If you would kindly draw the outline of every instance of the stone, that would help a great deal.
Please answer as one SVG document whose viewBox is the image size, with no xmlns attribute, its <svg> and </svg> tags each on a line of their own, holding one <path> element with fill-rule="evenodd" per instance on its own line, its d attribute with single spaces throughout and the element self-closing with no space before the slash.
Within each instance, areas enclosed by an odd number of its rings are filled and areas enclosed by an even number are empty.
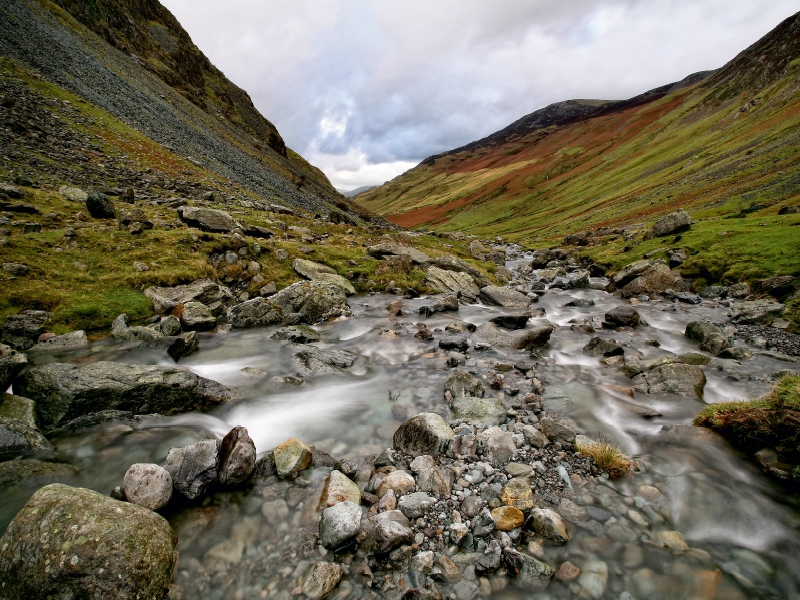
<svg viewBox="0 0 800 600">
<path fill-rule="evenodd" d="M 162 318 L 153 328 L 160 332 L 165 336 L 177 336 L 181 331 L 181 321 L 177 317 L 170 315 Z"/>
<path fill-rule="evenodd" d="M 168 415 L 191 411 L 206 411 L 230 400 L 232 395 L 229 389 L 216 382 L 177 368 L 153 365 L 115 363 L 101 361 L 89 364 L 55 363 L 36 366 L 22 373 L 14 382 L 15 391 L 35 402 L 39 423 L 46 432 L 78 417 L 109 409 L 134 411 L 138 414 L 157 414 Z"/>
<path fill-rule="evenodd" d="M 357 355 L 344 350 L 326 350 L 312 346 L 298 346 L 303 349 L 296 353 L 294 357 L 298 364 L 310 372 L 318 374 L 330 374 L 339 372 L 352 366 L 357 359 Z"/>
<path fill-rule="evenodd" d="M 597 600 L 601 598 L 605 593 L 608 581 L 608 566 L 605 562 L 597 560 L 585 562 L 581 573 L 578 578 L 578 583 L 592 599 Z"/>
<path fill-rule="evenodd" d="M 52 452 L 52 446 L 30 421 L 4 417 L 0 417 L 0 460 L 5 460 L 19 456 L 47 452 Z M 7 404 L 4 400 L 3 405 Z"/>
<path fill-rule="evenodd" d="M 141 348 L 149 348 L 164 351 L 174 360 L 178 362 L 180 358 L 198 349 L 199 341 L 196 332 L 192 331 L 176 336 L 165 336 L 144 341 L 138 346 Z"/>
<path fill-rule="evenodd" d="M 219 463 L 218 480 L 221 485 L 237 485 L 247 480 L 254 470 L 256 461 L 256 450 L 254 442 L 249 436 L 246 428 L 237 425 L 223 439 L 219 451 Z"/>
<path fill-rule="evenodd" d="M 484 398 L 485 392 L 482 384 L 479 379 L 467 371 L 456 369 L 447 378 L 444 385 L 445 392 L 450 392 L 453 398 L 465 396 Z"/>
<path fill-rule="evenodd" d="M 447 452 L 449 445 L 455 434 L 440 416 L 434 413 L 421 413 L 408 420 L 400 426 L 394 434 L 393 439 L 394 449 L 415 457 L 424 454 L 436 457 Z"/>
<path fill-rule="evenodd" d="M 513 506 L 502 506 L 494 509 L 490 512 L 496 524 L 496 529 L 499 531 L 508 531 L 523 526 L 525 518 L 522 511 Z"/>
<path fill-rule="evenodd" d="M 516 576 L 511 580 L 516 587 L 523 589 L 527 592 L 540 592 L 546 589 L 556 572 L 548 565 L 532 557 L 511 548 L 506 548 L 503 551 L 506 564 L 510 573 L 516 573 Z"/>
<path fill-rule="evenodd" d="M 460 396 L 453 398 L 450 408 L 455 418 L 472 424 L 499 425 L 505 421 L 507 417 L 507 412 L 502 403 L 494 397 L 488 397 L 484 398 L 468 396 Z"/>
<path fill-rule="evenodd" d="M 706 335 L 702 343 L 699 347 L 700 350 L 716 355 L 717 355 L 730 347 L 730 341 L 723 333 L 712 332 Z"/>
<path fill-rule="evenodd" d="M 149 287 L 145 289 L 144 294 L 153 304 L 155 313 L 162 314 L 169 312 L 179 305 L 184 305 L 190 302 L 198 302 L 207 306 L 211 306 L 218 302 L 223 304 L 233 302 L 233 293 L 227 288 L 209 280 L 196 280 L 190 284 L 167 287 Z"/>
<path fill-rule="evenodd" d="M 475 340 L 496 348 L 505 348 L 521 350 L 527 350 L 546 345 L 553 330 L 553 326 L 537 326 L 516 331 L 507 332 L 501 331 L 493 322 L 486 322 L 477 327 L 475 334 Z"/>
<path fill-rule="evenodd" d="M 310 446 L 304 442 L 296 438 L 291 438 L 275 448 L 273 452 L 277 473 L 280 478 L 290 478 L 294 477 L 309 466 L 312 458 L 312 450 Z"/>
<path fill-rule="evenodd" d="M 485 304 L 506 307 L 514 307 L 527 308 L 531 303 L 531 299 L 524 294 L 508 287 L 490 285 L 480 289 L 480 298 Z"/>
<path fill-rule="evenodd" d="M 78 330 L 72 332 L 47 338 L 38 342 L 33 348 L 37 350 L 50 350 L 85 347 L 89 344 L 88 338 L 84 330 Z"/>
<path fill-rule="evenodd" d="M 507 329 L 514 330 L 524 329 L 529 320 L 529 315 L 523 315 L 517 316 L 511 315 L 500 315 L 489 320 L 496 325 Z"/>
<path fill-rule="evenodd" d="M 28 274 L 31 268 L 27 265 L 22 263 L 15 263 L 12 262 L 8 263 L 2 263 L 2 270 L 16 276 L 24 276 Z"/>
<path fill-rule="evenodd" d="M 361 551 L 368 555 L 385 554 L 401 544 L 411 544 L 413 539 L 413 531 L 410 527 L 407 518 L 399 511 L 389 511 L 379 514 L 368 520 L 366 531 L 362 520 L 362 530 L 359 534 Z M 403 518 L 398 520 L 398 516 Z"/>
<path fill-rule="evenodd" d="M 368 247 L 367 251 L 369 255 L 377 258 L 381 258 L 388 255 L 405 255 L 409 257 L 414 264 L 422 265 L 431 262 L 431 258 L 424 253 L 410 246 L 406 246 L 393 242 L 382 242 L 382 243 Z"/>
<path fill-rule="evenodd" d="M 93 218 L 100 219 L 112 219 L 116 218 L 116 211 L 113 202 L 103 193 L 96 191 L 90 191 L 87 195 L 85 202 L 86 207 L 89 213 Z"/>
<path fill-rule="evenodd" d="M 665 530 L 667 531 L 661 531 L 656 534 L 656 539 L 661 542 L 674 551 L 681 551 L 688 550 L 689 547 L 681 533 L 677 531 Z"/>
<path fill-rule="evenodd" d="M 477 302 L 480 291 L 473 278 L 470 274 L 460 271 L 447 270 L 434 266 L 430 266 L 426 271 L 426 280 L 435 289 L 441 293 L 454 293 L 464 302 L 471 304 Z"/>
<path fill-rule="evenodd" d="M 27 356 L 4 344 L 0 344 L 0 394 L 6 391 L 17 376 L 25 367 L 28 363 Z"/>
<path fill-rule="evenodd" d="M 10 394 L 0 393 L 0 418 L 8 419 L 20 422 L 32 429 L 37 429 L 34 402 L 27 398 Z"/>
<path fill-rule="evenodd" d="M 192 331 L 206 331 L 214 329 L 217 325 L 217 321 L 207 306 L 199 302 L 193 301 L 183 303 L 183 311 L 180 317 L 180 322 L 184 329 Z"/>
<path fill-rule="evenodd" d="M 400 497 L 398 501 L 398 508 L 408 519 L 414 519 L 422 517 L 427 509 L 435 505 L 437 499 L 422 491 L 407 494 Z"/>
<path fill-rule="evenodd" d="M 526 477 L 514 477 L 503 487 L 499 498 L 507 505 L 512 506 L 523 511 L 527 511 L 535 506 L 533 495 L 530 485 L 530 480 Z"/>
<path fill-rule="evenodd" d="M 173 482 L 170 474 L 166 469 L 156 464 L 137 463 L 132 465 L 125 474 L 123 484 L 125 496 L 128 501 L 153 511 L 157 511 L 167 505 L 172 496 Z"/>
<path fill-rule="evenodd" d="M 633 377 L 634 388 L 644 393 L 657 394 L 676 394 L 684 396 L 694 396 L 701 400 L 706 382 L 706 376 L 700 366 L 677 363 L 671 364 L 662 364 Z"/>
<path fill-rule="evenodd" d="M 723 335 L 723 330 L 719 327 L 711 323 L 702 321 L 692 321 L 686 326 L 684 335 L 688 338 L 703 343 L 710 334 L 716 334 Z"/>
<path fill-rule="evenodd" d="M 605 321 L 617 327 L 623 326 L 626 327 L 634 327 L 639 323 L 640 319 L 639 313 L 632 306 L 618 306 L 605 314 Z"/>
<path fill-rule="evenodd" d="M 440 497 L 450 496 L 455 478 L 453 470 L 446 466 L 437 466 L 435 467 L 421 470 L 416 478 L 417 486 L 420 491 L 429 492 Z"/>
<path fill-rule="evenodd" d="M 323 494 L 323 501 L 324 505 L 329 507 L 342 502 L 349 502 L 358 505 L 361 503 L 361 491 L 356 483 L 349 478 L 339 470 L 334 469 L 328 476 Z"/>
<path fill-rule="evenodd" d="M 301 259 L 295 259 L 292 265 L 296 272 L 313 281 L 319 281 L 331 283 L 343 289 L 348 296 L 356 293 L 356 291 L 346 278 L 340 275 L 332 268 L 309 260 Z"/>
<path fill-rule="evenodd" d="M 540 420 L 540 431 L 552 442 L 558 441 L 570 444 L 574 444 L 576 439 L 576 432 L 570 428 L 561 424 L 549 417 L 545 417 Z"/>
<path fill-rule="evenodd" d="M 233 566 L 241 562 L 245 546 L 243 541 L 236 539 L 228 539 L 213 546 L 206 552 L 203 558 L 203 565 L 207 571 L 221 573 L 227 571 Z"/>
<path fill-rule="evenodd" d="M 433 304 L 421 306 L 418 310 L 418 313 L 423 316 L 427 317 L 440 312 L 459 311 L 459 304 L 457 294 L 450 294 L 436 297 Z"/>
<path fill-rule="evenodd" d="M 613 356 L 620 356 L 624 354 L 624 348 L 618 344 L 615 340 L 604 339 L 599 337 L 593 337 L 583 349 L 583 353 L 592 356 L 604 356 L 608 357 Z"/>
<path fill-rule="evenodd" d="M 180 219 L 189 226 L 210 232 L 229 233 L 236 227 L 236 223 L 233 219 L 230 214 L 222 210 L 206 208 L 186 206 L 182 206 L 177 209 Z"/>
<path fill-rule="evenodd" d="M 270 337 L 270 339 L 283 340 L 299 344 L 305 344 L 320 341 L 320 334 L 310 327 L 303 325 L 292 326 L 282 327 L 276 330 Z"/>
<path fill-rule="evenodd" d="M 580 575 L 581 569 L 569 561 L 566 561 L 560 565 L 558 570 L 555 575 L 555 579 L 559 581 L 566 582 L 572 581 Z"/>
<path fill-rule="evenodd" d="M 687 211 L 681 209 L 665 216 L 657 220 L 644 236 L 645 241 L 658 237 L 679 233 L 690 229 L 692 223 L 692 219 Z"/>
<path fill-rule="evenodd" d="M 343 573 L 342 567 L 338 564 L 326 562 L 317 562 L 314 566 L 303 584 L 302 591 L 305 596 L 311 600 L 320 600 L 328 596 L 333 590 L 339 582 Z"/>
<path fill-rule="evenodd" d="M 376 490 L 376 494 L 380 499 L 388 490 L 392 490 L 396 496 L 401 496 L 411 491 L 416 487 L 416 483 L 413 477 L 404 471 L 400 470 L 396 470 L 387 474 L 379 483 Z"/>
<path fill-rule="evenodd" d="M 70 201 L 84 203 L 86 200 L 88 195 L 87 192 L 79 188 L 66 186 L 61 186 L 59 189 L 59 193 L 66 199 Z"/>
<path fill-rule="evenodd" d="M 785 308 L 785 305 L 769 300 L 756 300 L 732 304 L 730 308 L 730 319 L 733 324 L 770 324 L 773 320 L 782 316 Z"/>
<path fill-rule="evenodd" d="M 424 552 L 419 552 L 413 556 L 409 568 L 410 571 L 417 571 L 428 575 L 434 564 L 435 557 L 433 551 L 422 551 Z"/>
<path fill-rule="evenodd" d="M 159 515 L 136 504 L 120 502 L 87 489 L 52 484 L 37 490 L 14 518 L 0 541 L 0 588 L 5 598 L 103 598 L 118 600 L 165 597 L 176 559 L 174 548 L 177 539 L 167 521 Z"/>
<path fill-rule="evenodd" d="M 739 361 L 748 359 L 754 356 L 753 352 L 744 346 L 736 346 L 725 349 L 718 354 L 719 358 L 737 360 Z"/>
<path fill-rule="evenodd" d="M 516 447 L 511 432 L 501 430 L 497 427 L 493 427 L 480 434 L 485 437 L 484 448 L 484 455 L 493 466 L 502 466 L 511 461 L 516 454 Z"/>
<path fill-rule="evenodd" d="M 219 464 L 219 443 L 215 440 L 203 440 L 192 445 L 179 448 L 172 448 L 167 455 L 164 467 L 172 478 L 174 489 L 190 500 L 202 497 L 207 493 L 211 485 L 217 481 Z"/>
<path fill-rule="evenodd" d="M 420 455 L 412 460 L 409 466 L 413 472 L 418 473 L 429 469 L 434 468 L 435 464 L 433 457 L 426 455 Z"/>
<path fill-rule="evenodd" d="M 538 449 L 542 448 L 550 444 L 549 439 L 542 432 L 531 425 L 524 425 L 521 429 L 526 443 Z"/>
<path fill-rule="evenodd" d="M 328 282 L 309 281 L 296 283 L 282 290 L 269 298 L 258 297 L 233 307 L 229 313 L 229 320 L 233 328 L 251 327 L 285 323 L 291 319 L 295 323 L 315 324 L 339 317 L 348 317 L 352 316 L 344 291 L 338 286 Z"/>
<path fill-rule="evenodd" d="M 24 351 L 30 349 L 41 334 L 44 332 L 52 317 L 51 313 L 45 311 L 35 310 L 25 310 L 15 315 L 9 315 L 5 320 L 2 331 L 2 343 L 15 349 L 20 351 Z"/>
<path fill-rule="evenodd" d="M 319 534 L 320 544 L 331 551 L 339 548 L 349 541 L 355 538 L 359 530 L 362 516 L 362 512 L 359 504 L 349 501 L 342 501 L 328 507 L 323 510 L 319 525 Z"/>
<path fill-rule="evenodd" d="M 444 350 L 454 350 L 464 352 L 469 348 L 470 344 L 467 338 L 459 336 L 447 336 L 440 338 L 438 346 Z"/>
<path fill-rule="evenodd" d="M 561 498 L 558 506 L 558 510 L 561 515 L 569 521 L 576 523 L 588 521 L 590 517 L 588 511 L 583 507 L 578 505 L 568 498 Z M 579 443 L 576 445 L 580 446 L 583 445 Z"/>
<path fill-rule="evenodd" d="M 570 536 L 564 523 L 560 516 L 552 510 L 535 508 L 531 512 L 531 528 L 541 537 L 557 544 L 564 544 L 570 540 Z"/>
</svg>

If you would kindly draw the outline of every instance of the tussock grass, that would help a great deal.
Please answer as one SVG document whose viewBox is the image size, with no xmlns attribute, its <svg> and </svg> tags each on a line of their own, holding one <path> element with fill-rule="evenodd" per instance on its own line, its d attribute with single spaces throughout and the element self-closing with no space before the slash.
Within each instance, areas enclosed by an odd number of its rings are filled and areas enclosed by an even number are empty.
<svg viewBox="0 0 800 600">
<path fill-rule="evenodd" d="M 581 453 L 592 458 L 597 466 L 606 473 L 613 479 L 617 479 L 623 476 L 629 472 L 633 466 L 633 462 L 623 451 L 619 449 L 618 444 L 613 444 L 608 440 L 601 438 L 600 441 L 580 441 L 576 442 L 576 449 Z"/>
</svg>

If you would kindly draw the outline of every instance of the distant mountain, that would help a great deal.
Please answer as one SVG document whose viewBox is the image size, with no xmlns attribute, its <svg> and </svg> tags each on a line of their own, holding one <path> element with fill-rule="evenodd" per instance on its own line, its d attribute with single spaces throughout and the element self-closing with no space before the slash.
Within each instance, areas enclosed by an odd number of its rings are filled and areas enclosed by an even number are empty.
<svg viewBox="0 0 800 600">
<path fill-rule="evenodd" d="M 343 195 L 348 198 L 352 198 L 360 194 L 375 188 L 379 186 L 371 185 L 373 186 L 362 186 L 349 191 L 337 190 Z"/>
<path fill-rule="evenodd" d="M 430 228 L 447 231 L 458 230 L 486 237 L 501 235 L 521 242 L 533 236 L 549 241 L 574 231 L 647 220 L 681 207 L 717 206 L 722 213 L 734 213 L 752 205 L 771 205 L 797 194 L 800 176 L 800 13 L 796 14 L 718 70 L 698 73 L 624 101 L 570 100 L 539 109 L 495 133 L 457 149 L 426 158 L 421 164 L 380 187 L 359 195 L 357 202 L 403 226 Z"/>
</svg>

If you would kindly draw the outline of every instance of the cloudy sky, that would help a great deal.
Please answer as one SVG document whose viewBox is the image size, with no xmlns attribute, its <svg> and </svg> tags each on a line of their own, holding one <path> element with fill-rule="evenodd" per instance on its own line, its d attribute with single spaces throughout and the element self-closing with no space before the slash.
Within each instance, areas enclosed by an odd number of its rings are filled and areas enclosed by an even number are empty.
<svg viewBox="0 0 800 600">
<path fill-rule="evenodd" d="M 380 184 L 414 166 L 424 158 L 480 138 L 549 103 L 572 98 L 624 99 L 698 71 L 717 68 L 799 9 L 795 0 L 228 0 L 160 0 L 170 9 L 213 63 L 250 94 L 257 108 L 278 127 L 287 144 L 323 170 L 338 189 Z"/>
</svg>

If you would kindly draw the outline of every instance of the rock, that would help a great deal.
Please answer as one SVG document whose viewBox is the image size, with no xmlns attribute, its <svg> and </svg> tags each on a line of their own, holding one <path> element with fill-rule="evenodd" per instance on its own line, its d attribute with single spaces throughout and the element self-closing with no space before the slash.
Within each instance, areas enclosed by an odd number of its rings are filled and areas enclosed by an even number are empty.
<svg viewBox="0 0 800 600">
<path fill-rule="evenodd" d="M 392 490 L 396 496 L 401 496 L 413 490 L 416 485 L 414 478 L 403 470 L 396 470 L 387 474 L 381 481 L 376 490 L 376 494 L 380 499 L 388 490 Z"/>
<path fill-rule="evenodd" d="M 241 540 L 235 539 L 228 539 L 211 547 L 205 554 L 203 558 L 203 565 L 207 571 L 221 573 L 227 571 L 233 566 L 241 562 L 244 550 L 244 544 Z"/>
<path fill-rule="evenodd" d="M 66 199 L 75 202 L 80 202 L 82 203 L 86 201 L 88 195 L 87 192 L 79 188 L 64 186 L 59 187 L 59 193 Z"/>
<path fill-rule="evenodd" d="M 661 531 L 656 534 L 656 539 L 661 542 L 674 551 L 681 551 L 688 550 L 689 547 L 681 533 L 677 531 Z"/>
<path fill-rule="evenodd" d="M 323 495 L 323 501 L 326 506 L 332 506 L 338 503 L 345 502 L 355 503 L 358 506 L 361 502 L 361 491 L 356 483 L 349 478 L 339 470 L 333 469 L 328 477 Z"/>
<path fill-rule="evenodd" d="M 644 393 L 659 394 L 663 393 L 678 394 L 684 396 L 694 396 L 702 400 L 703 390 L 707 380 L 701 367 L 697 366 L 678 363 L 662 364 L 636 375 L 633 379 L 635 388 Z"/>
<path fill-rule="evenodd" d="M 473 424 L 499 425 L 505 421 L 507 417 L 507 413 L 502 403 L 494 397 L 486 398 L 467 396 L 457 396 L 452 400 L 450 408 L 455 418 Z"/>
<path fill-rule="evenodd" d="M 164 468 L 155 464 L 135 463 L 129 468 L 124 477 L 123 488 L 127 501 L 137 504 L 153 511 L 159 510 L 167 505 L 172 495 L 173 483 L 170 473 Z"/>
<path fill-rule="evenodd" d="M 356 536 L 359 530 L 362 514 L 359 504 L 349 501 L 341 501 L 323 510 L 319 526 L 319 534 L 320 544 L 331 551 L 339 548 Z"/>
<path fill-rule="evenodd" d="M 431 259 L 431 264 L 443 270 L 466 273 L 471 276 L 473 280 L 479 287 L 485 284 L 485 278 L 482 272 L 477 268 L 463 259 L 457 258 L 450 254 L 445 254 L 438 257 Z"/>
<path fill-rule="evenodd" d="M 524 329 L 529 320 L 529 316 L 525 315 L 518 316 L 508 315 L 502 315 L 492 318 L 490 321 L 496 325 L 508 329 L 515 330 Z"/>
<path fill-rule="evenodd" d="M 398 508 L 408 519 L 414 519 L 422 517 L 427 509 L 431 507 L 436 503 L 437 499 L 429 495 L 423 491 L 415 492 L 401 496 L 398 502 Z"/>
<path fill-rule="evenodd" d="M 655 222 L 649 231 L 644 234 L 644 241 L 658 237 L 679 233 L 690 229 L 692 222 L 689 213 L 681 209 L 663 217 Z"/>
<path fill-rule="evenodd" d="M 736 346 L 725 349 L 718 354 L 719 358 L 737 360 L 739 361 L 748 359 L 754 356 L 753 352 L 744 346 Z"/>
<path fill-rule="evenodd" d="M 197 350 L 199 342 L 196 332 L 192 331 L 178 336 L 165 336 L 143 341 L 139 347 L 161 350 L 167 353 L 174 361 L 178 362 L 180 358 Z"/>
<path fill-rule="evenodd" d="M 17 314 L 8 316 L 4 323 L 2 333 L 2 343 L 15 349 L 22 351 L 30 349 L 49 323 L 52 317 L 51 313 L 45 311 L 35 310 L 24 310 Z"/>
<path fill-rule="evenodd" d="M 356 293 L 354 287 L 342 276 L 336 273 L 334 269 L 325 265 L 304 259 L 295 259 L 292 266 L 300 274 L 312 281 L 319 281 L 331 283 L 343 289 L 346 294 L 351 295 Z"/>
<path fill-rule="evenodd" d="M 10 394 L 0 393 L 0 417 L 21 422 L 32 429 L 37 429 L 37 425 L 35 415 L 35 406 L 33 400 L 19 396 Z"/>
<path fill-rule="evenodd" d="M 720 333 L 712 332 L 705 336 L 703 343 L 699 347 L 700 350 L 708 352 L 717 355 L 731 346 L 728 337 Z"/>
<path fill-rule="evenodd" d="M 348 368 L 352 366 L 357 358 L 356 355 L 344 350 L 325 350 L 312 346 L 305 346 L 302 350 L 294 355 L 299 364 L 309 371 L 321 374 L 335 373 Z"/>
<path fill-rule="evenodd" d="M 216 382 L 176 368 L 153 365 L 115 363 L 101 361 L 89 364 L 53 363 L 34 367 L 23 373 L 14 381 L 15 391 L 36 402 L 37 416 L 44 431 L 54 429 L 80 416 L 110 409 L 133 411 L 139 414 L 157 413 L 167 415 L 196 410 L 205 411 L 228 401 L 232 396 L 229 389 Z"/>
<path fill-rule="evenodd" d="M 549 540 L 558 544 L 564 544 L 570 540 L 570 536 L 564 523 L 559 515 L 553 511 L 548 509 L 533 509 L 531 512 L 531 527 L 540 537 Z"/>
<path fill-rule="evenodd" d="M 89 342 L 84 330 L 78 330 L 72 332 L 52 337 L 40 341 L 33 347 L 37 350 L 50 350 L 72 348 L 76 348 L 88 346 Z"/>
<path fill-rule="evenodd" d="M 28 274 L 31 268 L 27 265 L 22 263 L 12 263 L 2 263 L 2 269 L 6 272 L 16 276 L 24 276 Z"/>
<path fill-rule="evenodd" d="M 516 508 L 522 511 L 527 511 L 535 506 L 533 495 L 530 485 L 531 483 L 530 479 L 526 477 L 514 477 L 502 488 L 500 497 L 505 504 Z"/>
<path fill-rule="evenodd" d="M 555 575 L 556 580 L 564 582 L 572 581 L 579 576 L 582 570 L 569 561 L 566 561 L 560 565 L 558 570 Z"/>
<path fill-rule="evenodd" d="M 192 331 L 206 331 L 214 329 L 217 325 L 217 321 L 207 306 L 199 302 L 193 301 L 183 303 L 183 311 L 180 317 L 180 322 L 184 329 Z"/>
<path fill-rule="evenodd" d="M 248 479 L 254 470 L 256 459 L 256 449 L 253 441 L 249 436 L 246 428 L 237 425 L 223 439 L 219 451 L 219 463 L 218 482 L 223 485 L 237 485 Z"/>
<path fill-rule="evenodd" d="M 733 304 L 730 309 L 730 319 L 733 324 L 770 324 L 774 319 L 782 316 L 785 308 L 785 305 L 769 300 L 756 300 L 754 301 L 747 301 Z"/>
<path fill-rule="evenodd" d="M 85 202 L 86 207 L 89 213 L 93 218 L 100 219 L 112 219 L 116 218 L 116 211 L 113 203 L 106 195 L 96 191 L 90 191 L 87 195 Z"/>
<path fill-rule="evenodd" d="M 604 561 L 594 560 L 585 563 L 578 579 L 580 585 L 592 599 L 596 600 L 602 597 L 605 593 L 608 581 L 608 566 Z"/>
<path fill-rule="evenodd" d="M 165 336 L 175 336 L 179 334 L 181 330 L 181 322 L 177 317 L 169 315 L 161 318 L 161 319 L 157 324 L 153 325 L 153 328 L 161 333 Z"/>
<path fill-rule="evenodd" d="M 518 307 L 525 308 L 529 306 L 532 300 L 525 295 L 507 287 L 490 285 L 480 289 L 480 298 L 485 304 L 507 307 Z"/>
<path fill-rule="evenodd" d="M 725 298 L 729 291 L 727 286 L 708 286 L 699 292 L 700 297 L 710 299 Z"/>
<path fill-rule="evenodd" d="M 454 437 L 454 433 L 439 415 L 432 413 L 421 413 L 408 420 L 400 426 L 394 434 L 393 439 L 394 449 L 416 457 L 420 455 L 427 454 L 435 457 L 446 452 L 449 446 L 450 440 Z"/>
<path fill-rule="evenodd" d="M 491 514 L 496 524 L 496 529 L 499 531 L 509 531 L 523 525 L 525 520 L 523 512 L 513 506 L 502 506 L 492 510 Z"/>
<path fill-rule="evenodd" d="M 578 505 L 567 498 L 561 498 L 558 508 L 560 514 L 569 521 L 576 523 L 588 521 L 590 517 L 588 511 L 583 507 Z M 590 439 L 589 444 L 594 443 Z M 578 446 L 585 446 L 579 443 Z"/>
<path fill-rule="evenodd" d="M 728 291 L 728 295 L 732 298 L 741 300 L 745 298 L 750 295 L 751 291 L 750 285 L 746 283 L 737 283 L 729 286 Z"/>
<path fill-rule="evenodd" d="M 472 276 L 467 273 L 459 271 L 446 270 L 435 266 L 430 266 L 426 271 L 426 279 L 434 289 L 441 293 L 446 293 L 450 292 L 455 293 L 464 302 L 472 304 L 476 302 L 480 293 L 480 288 L 476 285 Z"/>
<path fill-rule="evenodd" d="M 595 306 L 594 300 L 588 299 L 577 299 L 572 301 L 571 301 L 564 305 L 566 307 L 573 307 L 586 308 Z"/>
<path fill-rule="evenodd" d="M 185 223 L 191 227 L 199 228 L 204 231 L 226 233 L 231 231 L 236 227 L 236 223 L 230 215 L 230 214 L 222 210 L 206 208 L 186 206 L 182 206 L 177 209 L 180 219 Z"/>
<path fill-rule="evenodd" d="M 158 314 L 165 314 L 181 304 L 185 305 L 190 302 L 198 302 L 209 307 L 218 303 L 224 304 L 233 302 L 233 295 L 230 290 L 209 280 L 197 280 L 190 284 L 168 287 L 150 287 L 144 290 L 144 295 L 153 302 L 154 311 Z"/>
<path fill-rule="evenodd" d="M 476 517 L 472 517 L 472 532 L 474 537 L 483 537 L 492 533 L 495 529 L 496 525 L 492 517 L 490 511 L 486 508 L 482 508 Z"/>
<path fill-rule="evenodd" d="M 480 380 L 469 372 L 457 369 L 450 374 L 445 382 L 444 386 L 445 392 L 449 391 L 454 399 L 463 396 L 477 397 L 482 398 L 485 392 Z"/>
<path fill-rule="evenodd" d="M 439 347 L 445 350 L 454 350 L 464 352 L 469 348 L 469 341 L 467 338 L 459 336 L 446 336 L 439 339 Z"/>
<path fill-rule="evenodd" d="M 559 423 L 553 419 L 548 417 L 540 419 L 540 431 L 552 442 L 558 441 L 570 444 L 574 444 L 576 439 L 576 432 L 570 428 Z"/>
<path fill-rule="evenodd" d="M 204 496 L 212 484 L 218 480 L 219 456 L 219 443 L 215 440 L 203 440 L 192 445 L 179 448 L 172 448 L 167 455 L 164 467 L 172 478 L 174 489 L 191 500 Z"/>
<path fill-rule="evenodd" d="M 422 252 L 410 246 L 405 246 L 392 242 L 382 242 L 382 243 L 368 247 L 367 251 L 369 255 L 377 258 L 381 258 L 388 255 L 405 255 L 409 257 L 414 264 L 420 265 L 431 262 L 430 257 Z"/>
<path fill-rule="evenodd" d="M 505 348 L 521 350 L 544 346 L 548 341 L 553 330 L 552 326 L 539 326 L 512 332 L 502 332 L 494 323 L 486 322 L 477 327 L 475 334 L 475 340 L 489 345 L 496 348 Z"/>
<path fill-rule="evenodd" d="M 23 354 L 18 352 L 9 346 L 0 343 L 0 395 L 8 389 L 12 382 L 28 363 L 27 357 Z"/>
<path fill-rule="evenodd" d="M 683 279 L 679 273 L 671 270 L 662 260 L 658 259 L 637 277 L 622 287 L 613 285 L 607 286 L 606 290 L 611 292 L 615 288 L 619 288 L 620 294 L 623 298 L 633 298 L 643 295 L 651 296 L 661 293 L 673 296 L 677 299 L 695 303 L 700 301 L 698 297 L 688 295 L 684 293 L 690 289 L 690 283 Z"/>
<path fill-rule="evenodd" d="M 301 323 L 314 324 L 340 317 L 348 317 L 352 316 L 344 291 L 339 286 L 326 282 L 313 281 L 309 282 L 300 282 L 287 287 L 268 299 L 262 297 L 256 298 L 235 306 L 229 311 L 229 319 L 233 328 L 241 328 L 285 323 L 292 319 L 292 324 Z"/>
<path fill-rule="evenodd" d="M 343 573 L 342 567 L 338 564 L 326 562 L 317 562 L 312 569 L 304 583 L 302 589 L 303 594 L 311 600 L 320 600 L 328 596 L 333 590 L 339 582 Z"/>
<path fill-rule="evenodd" d="M 456 294 L 450 294 L 436 298 L 433 304 L 421 306 L 418 310 L 418 313 L 423 316 L 429 317 L 434 314 L 440 312 L 458 311 L 459 307 L 458 298 Z"/>
<path fill-rule="evenodd" d="M 400 511 L 388 511 L 379 514 L 371 521 L 369 529 L 360 545 L 361 549 L 366 555 L 385 554 L 399 545 L 412 543 L 414 532 L 408 525 L 408 520 L 404 523 L 398 522 L 392 514 Z M 400 516 L 405 517 L 400 512 Z"/>
<path fill-rule="evenodd" d="M 19 456 L 52 451 L 52 446 L 30 421 L 4 417 L 0 417 L 0 461 Z M 4 400 L 3 405 L 7 404 Z"/>
<path fill-rule="evenodd" d="M 513 440 L 512 434 L 497 427 L 493 427 L 484 431 L 479 437 L 484 439 L 484 454 L 488 461 L 494 466 L 499 467 L 504 465 L 512 460 L 516 454 L 516 446 Z"/>
<path fill-rule="evenodd" d="M 527 592 L 540 592 L 547 588 L 555 573 L 555 571 L 548 565 L 536 559 L 511 548 L 507 548 L 503 550 L 505 562 L 508 566 L 509 573 L 517 573 L 512 581 L 516 587 L 524 589 Z"/>
<path fill-rule="evenodd" d="M 526 443 L 538 449 L 545 447 L 550 443 L 546 435 L 531 425 L 524 425 L 521 429 Z"/>
<path fill-rule="evenodd" d="M 421 470 L 417 477 L 417 486 L 420 491 L 432 493 L 440 497 L 450 496 L 455 478 L 453 470 L 446 466 L 437 466 L 435 467 Z"/>
<path fill-rule="evenodd" d="M 434 564 L 434 553 L 431 551 L 425 551 L 423 552 L 419 552 L 412 557 L 409 569 L 411 571 L 417 571 L 428 575 Z"/>
<path fill-rule="evenodd" d="M 620 356 L 624 354 L 624 348 L 618 344 L 615 340 L 609 340 L 597 337 L 593 337 L 583 349 L 583 353 L 592 356 L 604 356 L 608 357 L 613 356 Z"/>
<path fill-rule="evenodd" d="M 295 438 L 291 438 L 276 447 L 273 452 L 277 473 L 279 477 L 286 478 L 292 478 L 309 466 L 312 456 L 312 449 L 304 442 Z"/>
<path fill-rule="evenodd" d="M 605 321 L 612 324 L 616 327 L 624 326 L 629 327 L 634 327 L 639 323 L 640 317 L 637 311 L 632 306 L 620 306 L 613 309 L 605 314 Z"/>
<path fill-rule="evenodd" d="M 305 344 L 320 341 L 320 334 L 310 327 L 303 325 L 283 327 L 276 330 L 269 339 L 284 340 L 299 344 Z"/>
<path fill-rule="evenodd" d="M 704 342 L 709 335 L 713 333 L 723 335 L 723 330 L 719 327 L 709 322 L 697 321 L 693 321 L 688 323 L 685 330 L 685 336 L 690 339 L 701 342 Z"/>
</svg>

